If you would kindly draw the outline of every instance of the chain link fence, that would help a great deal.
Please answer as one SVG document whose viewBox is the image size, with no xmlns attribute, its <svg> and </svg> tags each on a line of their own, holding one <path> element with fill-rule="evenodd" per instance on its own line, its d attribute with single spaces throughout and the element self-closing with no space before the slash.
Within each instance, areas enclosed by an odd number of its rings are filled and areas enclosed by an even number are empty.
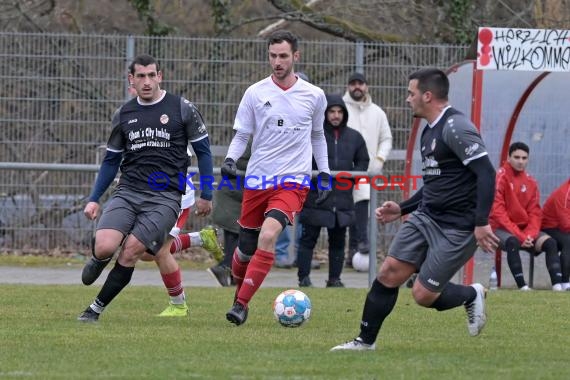
<svg viewBox="0 0 570 380">
<path fill-rule="evenodd" d="M 82 216 L 82 210 L 94 180 L 95 172 L 63 170 L 69 165 L 99 163 L 110 131 L 110 120 L 114 110 L 127 99 L 127 66 L 136 54 L 148 53 L 158 58 L 164 74 L 163 88 L 170 92 L 182 95 L 195 103 L 201 111 L 208 127 L 216 165 L 220 164 L 233 134 L 232 123 L 242 94 L 249 85 L 269 75 L 266 42 L 262 40 L 96 35 L 0 33 L 1 77 L 3 85 L 0 92 L 0 162 L 57 164 L 62 170 L 0 170 L 0 245 L 6 250 L 45 252 L 51 250 L 86 252 L 89 248 L 94 226 Z M 295 70 L 305 72 L 312 82 L 328 92 L 341 93 L 345 92 L 347 77 L 355 70 L 364 72 L 367 77 L 372 98 L 388 115 L 394 138 L 394 153 L 385 165 L 385 175 L 404 173 L 404 151 L 412 120 L 405 99 L 407 95 L 407 75 L 420 67 L 433 66 L 445 69 L 465 57 L 468 46 L 457 46 L 311 41 L 300 41 L 301 59 Z M 397 226 L 391 226 L 389 230 L 378 230 L 379 251 L 385 251 Z M 379 201 L 401 198 L 400 191 L 387 190 L 378 194 Z M 210 222 L 207 218 L 189 221 L 186 229 L 197 229 Z M 324 245 L 326 239 L 321 239 L 320 248 Z"/>
</svg>

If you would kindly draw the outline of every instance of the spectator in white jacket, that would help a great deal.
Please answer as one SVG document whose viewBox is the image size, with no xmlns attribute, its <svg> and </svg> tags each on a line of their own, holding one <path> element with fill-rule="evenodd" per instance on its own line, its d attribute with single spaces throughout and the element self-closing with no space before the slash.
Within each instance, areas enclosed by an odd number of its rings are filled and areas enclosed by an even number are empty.
<svg viewBox="0 0 570 380">
<path fill-rule="evenodd" d="M 382 174 L 383 166 L 392 148 L 392 135 L 386 114 L 377 104 L 373 103 L 368 88 L 366 77 L 362 73 L 356 72 L 350 75 L 346 92 L 343 98 L 348 110 L 348 126 L 360 132 L 365 141 L 370 160 L 368 170 L 369 175 L 377 175 Z M 352 266 L 352 258 L 357 251 L 365 254 L 369 252 L 368 225 L 370 190 L 370 184 L 360 184 L 353 191 L 356 215 L 356 223 L 349 230 L 349 252 L 346 262 L 346 266 Z"/>
</svg>

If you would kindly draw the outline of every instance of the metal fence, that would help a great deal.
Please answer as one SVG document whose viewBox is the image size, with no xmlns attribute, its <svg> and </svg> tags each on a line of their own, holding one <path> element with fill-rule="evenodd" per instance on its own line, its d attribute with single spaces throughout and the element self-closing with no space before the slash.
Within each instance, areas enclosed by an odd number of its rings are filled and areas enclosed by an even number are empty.
<svg viewBox="0 0 570 380">
<path fill-rule="evenodd" d="M 0 89 L 0 162 L 56 163 L 63 168 L 67 165 L 98 163 L 110 130 L 110 119 L 113 111 L 127 99 L 127 66 L 136 54 L 150 53 L 159 59 L 164 75 L 163 88 L 186 97 L 199 107 L 207 123 L 218 166 L 231 139 L 233 118 L 242 95 L 248 86 L 269 74 L 265 41 L 259 40 L 132 36 L 0 33 L 0 75 L 3 85 Z M 94 179 L 94 173 L 87 171 L 43 170 L 5 170 L 0 170 L 0 245 L 3 250 L 42 251 L 57 249 L 82 252 L 88 250 L 93 228 L 82 216 L 81 211 Z M 408 74 L 422 66 L 435 66 L 444 69 L 463 59 L 467 51 L 467 46 L 440 46 L 401 44 L 300 41 L 301 59 L 296 69 L 307 74 L 312 82 L 328 92 L 344 93 L 348 76 L 356 70 L 366 73 L 373 101 L 386 111 L 392 128 L 395 152 L 405 149 L 412 117 L 405 103 Z M 404 160 L 396 154 L 385 165 L 386 174 L 403 172 Z M 379 249 L 384 250 L 394 230 L 379 233 Z M 379 200 L 401 197 L 400 192 L 389 191 L 379 194 Z M 210 220 L 189 221 L 188 229 L 199 228 Z"/>
</svg>

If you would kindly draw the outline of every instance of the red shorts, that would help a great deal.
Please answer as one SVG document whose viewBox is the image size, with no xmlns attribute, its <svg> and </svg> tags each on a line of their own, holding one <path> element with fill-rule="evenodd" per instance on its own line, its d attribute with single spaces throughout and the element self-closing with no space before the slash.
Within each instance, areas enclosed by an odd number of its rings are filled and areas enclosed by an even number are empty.
<svg viewBox="0 0 570 380">
<path fill-rule="evenodd" d="M 244 189 L 240 220 L 239 218 L 238 222 L 243 228 L 254 229 L 260 229 L 265 219 L 266 214 L 271 210 L 277 210 L 282 212 L 288 217 L 290 225 L 292 224 L 296 213 L 300 212 L 302 208 L 309 190 L 308 187 L 290 189 L 290 187 L 284 188 L 280 187 L 260 190 Z"/>
</svg>

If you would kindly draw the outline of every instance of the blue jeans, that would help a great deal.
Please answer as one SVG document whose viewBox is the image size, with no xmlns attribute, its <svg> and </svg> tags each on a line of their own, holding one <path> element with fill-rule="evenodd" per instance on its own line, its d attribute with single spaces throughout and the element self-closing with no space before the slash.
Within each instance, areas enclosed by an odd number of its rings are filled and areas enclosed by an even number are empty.
<svg viewBox="0 0 570 380">
<path fill-rule="evenodd" d="M 283 263 L 290 263 L 289 256 L 289 250 L 288 252 L 290 241 L 290 230 L 291 226 L 286 226 L 281 233 L 278 238 L 276 244 L 275 252 L 275 256 L 276 262 Z"/>
</svg>

